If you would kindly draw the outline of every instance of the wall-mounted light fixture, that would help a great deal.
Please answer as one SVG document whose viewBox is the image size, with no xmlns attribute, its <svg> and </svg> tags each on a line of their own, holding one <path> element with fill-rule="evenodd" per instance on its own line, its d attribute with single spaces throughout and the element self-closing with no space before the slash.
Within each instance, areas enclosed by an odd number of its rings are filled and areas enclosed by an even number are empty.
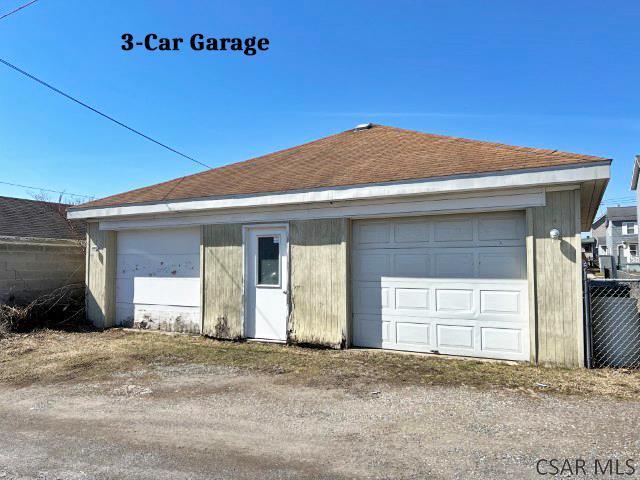
<svg viewBox="0 0 640 480">
<path fill-rule="evenodd" d="M 554 228 L 555 229 L 551 229 L 549 233 L 552 240 L 558 240 L 560 237 L 560 232 L 558 229 Z"/>
</svg>

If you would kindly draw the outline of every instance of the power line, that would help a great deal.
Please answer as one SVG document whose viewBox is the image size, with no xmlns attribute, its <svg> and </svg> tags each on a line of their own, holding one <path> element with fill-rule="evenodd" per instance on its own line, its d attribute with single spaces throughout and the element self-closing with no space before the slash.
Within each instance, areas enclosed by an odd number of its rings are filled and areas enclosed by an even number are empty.
<svg viewBox="0 0 640 480">
<path fill-rule="evenodd" d="M 212 168 L 211 167 L 165 144 L 160 142 L 137 130 L 96 109 L 64 92 L 51 85 L 5 60 L 0 57 L 0 62 L 27 77 L 74 102 L 82 106 L 128 130 L 162 147 L 187 159 L 208 169 Z"/>
<path fill-rule="evenodd" d="M 0 184 L 24 188 L 26 188 L 43 191 L 62 194 L 71 196 L 88 198 L 90 199 L 95 197 L 88 195 L 69 193 L 71 192 L 60 191 L 31 186 L 2 181 L 0 181 Z"/>
<path fill-rule="evenodd" d="M 37 2 L 39 0 L 32 0 L 32 1 L 25 4 L 1 16 L 0 15 L 0 20 L 1 20 L 25 8 Z"/>
</svg>

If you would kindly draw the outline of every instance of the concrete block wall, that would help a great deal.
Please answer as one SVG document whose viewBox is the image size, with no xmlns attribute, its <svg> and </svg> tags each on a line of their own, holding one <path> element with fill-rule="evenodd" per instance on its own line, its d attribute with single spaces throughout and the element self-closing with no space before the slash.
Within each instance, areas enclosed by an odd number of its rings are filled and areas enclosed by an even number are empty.
<svg viewBox="0 0 640 480">
<path fill-rule="evenodd" d="M 85 263 L 84 251 L 82 245 L 76 241 L 33 239 L 0 239 L 0 303 L 27 304 L 39 296 L 61 286 L 84 281 Z"/>
</svg>

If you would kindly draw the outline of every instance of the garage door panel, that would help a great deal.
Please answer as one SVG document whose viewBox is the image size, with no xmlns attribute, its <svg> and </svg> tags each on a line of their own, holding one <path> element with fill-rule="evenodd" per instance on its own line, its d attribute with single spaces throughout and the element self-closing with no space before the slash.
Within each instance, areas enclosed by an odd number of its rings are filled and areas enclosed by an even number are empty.
<svg viewBox="0 0 640 480">
<path fill-rule="evenodd" d="M 361 225 L 357 232 L 358 238 L 358 242 L 364 244 L 385 244 L 391 242 L 391 225 L 385 222 L 373 222 Z"/>
<path fill-rule="evenodd" d="M 395 342 L 395 338 L 391 339 L 391 322 L 383 319 L 379 316 L 375 315 L 356 315 L 354 319 L 354 336 L 358 338 L 359 342 L 359 346 L 378 348 L 382 348 L 384 342 Z"/>
<path fill-rule="evenodd" d="M 391 268 L 392 264 L 392 254 L 383 251 L 379 253 L 360 253 L 356 264 L 355 273 L 356 278 L 363 280 L 377 280 L 384 276 L 391 276 L 393 272 Z"/>
<path fill-rule="evenodd" d="M 522 279 L 526 278 L 526 257 L 524 253 L 524 247 L 496 247 L 481 248 L 443 248 L 385 249 L 358 251 L 354 253 L 354 278 L 361 280 L 380 280 L 385 277 L 451 278 L 483 278 Z"/>
<path fill-rule="evenodd" d="M 517 353 L 522 351 L 522 329 L 482 327 L 481 331 L 482 351 L 493 352 Z"/>
<path fill-rule="evenodd" d="M 437 220 L 433 222 L 433 226 L 435 234 L 434 239 L 435 243 L 450 242 L 471 242 L 474 238 L 473 218 L 469 217 L 465 218 L 461 218 Z"/>
<path fill-rule="evenodd" d="M 194 332 L 200 329 L 200 228 L 174 229 L 135 230 L 118 232 L 117 239 L 116 306 L 116 321 L 117 325 L 135 326 L 173 331 Z"/>
<path fill-rule="evenodd" d="M 526 267 L 526 256 L 524 244 L 524 214 L 517 212 L 501 212 L 492 214 L 387 220 L 388 229 L 382 228 L 380 220 L 376 220 L 376 231 L 390 233 L 387 244 L 365 244 L 355 241 L 353 249 L 354 343 L 358 345 L 414 351 L 437 351 L 442 353 L 522 360 L 528 359 L 528 321 Z M 360 225 L 369 221 L 354 221 L 354 231 L 362 231 Z"/>
<path fill-rule="evenodd" d="M 133 327 L 135 314 L 135 307 L 131 300 L 127 302 L 116 302 L 116 313 L 117 325 L 127 327 Z"/>
<path fill-rule="evenodd" d="M 400 310 L 408 309 L 413 310 L 428 311 L 430 302 L 429 300 L 430 294 L 430 290 L 426 288 L 395 288 L 395 309 Z"/>
<path fill-rule="evenodd" d="M 426 254 L 422 255 L 417 255 L 413 253 L 398 253 L 393 255 L 393 275 L 400 277 L 416 277 L 423 278 L 430 275 L 430 267 L 431 261 L 430 256 Z"/>
<path fill-rule="evenodd" d="M 432 277 L 441 278 L 466 278 L 475 276 L 474 259 L 474 252 L 458 252 L 452 250 L 435 254 L 435 270 Z"/>
<path fill-rule="evenodd" d="M 524 227 L 524 223 L 519 215 L 507 215 L 496 214 L 478 218 L 478 240 L 482 241 L 499 240 L 516 240 L 521 242 L 525 234 Z"/>
<path fill-rule="evenodd" d="M 141 275 L 158 276 L 189 277 L 199 274 L 199 254 L 150 254 L 146 253 L 136 254 L 123 254 L 118 251 L 117 260 L 117 269 L 116 274 L 117 278 L 133 278 Z"/>
<path fill-rule="evenodd" d="M 486 252 L 482 252 L 478 254 L 478 278 L 493 278 L 516 279 L 522 278 L 526 276 L 526 271 L 525 260 L 519 252 L 513 252 L 508 251 L 500 253 Z"/>
<path fill-rule="evenodd" d="M 379 284 L 373 283 L 375 284 L 363 284 L 356 287 L 354 291 L 354 304 L 357 311 L 362 312 L 380 313 L 384 309 L 389 308 L 389 299 L 390 289 L 385 287 L 381 288 Z"/>
<path fill-rule="evenodd" d="M 424 217 L 409 217 L 387 220 L 367 220 L 354 223 L 353 232 L 353 242 L 357 249 L 396 248 L 435 246 L 457 247 L 484 246 L 524 246 L 525 226 L 522 212 L 495 212 L 472 215 L 455 215 Z"/>
<path fill-rule="evenodd" d="M 437 324 L 437 341 L 438 349 L 441 350 L 444 348 L 463 349 L 467 350 L 471 353 L 474 349 L 474 327 L 471 325 L 463 325 Z"/>
<path fill-rule="evenodd" d="M 474 293 L 473 289 L 438 288 L 436 291 L 436 311 L 440 314 L 448 312 L 465 313 L 474 313 Z"/>
<path fill-rule="evenodd" d="M 396 343 L 399 344 L 415 345 L 430 346 L 430 340 L 431 336 L 430 332 L 431 324 L 427 323 L 403 322 L 395 322 L 396 332 Z"/>
<path fill-rule="evenodd" d="M 430 226 L 426 221 L 399 221 L 394 224 L 394 242 L 404 244 L 408 243 L 417 244 L 423 244 L 429 242 L 430 238 Z"/>
<path fill-rule="evenodd" d="M 200 333 L 200 309 L 197 307 L 192 307 L 150 304 L 152 305 L 136 304 L 134 310 L 134 314 L 136 325 L 142 328 L 150 328 L 168 331 L 179 331 L 185 333 Z"/>
<path fill-rule="evenodd" d="M 200 278 L 169 278 L 147 277 L 138 277 L 134 279 L 134 294 L 133 303 L 138 304 L 168 305 L 175 306 L 200 306 Z"/>
<path fill-rule="evenodd" d="M 118 255 L 125 254 L 132 254 L 144 256 L 159 254 L 168 254 L 172 255 L 181 254 L 191 254 L 199 251 L 200 241 L 200 228 L 181 228 L 179 229 L 155 229 L 135 230 L 119 232 L 118 237 Z"/>
<path fill-rule="evenodd" d="M 522 292 L 514 290 L 480 290 L 480 312 L 483 314 L 516 315 L 520 315 L 522 312 L 521 306 L 522 302 Z"/>
</svg>

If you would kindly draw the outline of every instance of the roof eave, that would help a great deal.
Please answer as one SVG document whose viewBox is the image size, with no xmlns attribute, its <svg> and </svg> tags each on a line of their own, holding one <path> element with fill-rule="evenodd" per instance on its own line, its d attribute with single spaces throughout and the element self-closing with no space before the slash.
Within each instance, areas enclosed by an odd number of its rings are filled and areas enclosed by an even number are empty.
<svg viewBox="0 0 640 480">
<path fill-rule="evenodd" d="M 561 166 L 550 168 L 513 170 L 480 174 L 421 179 L 401 182 L 347 186 L 268 194 L 168 201 L 134 205 L 130 204 L 87 208 L 74 208 L 69 210 L 68 217 L 74 219 L 93 219 L 151 214 L 172 214 L 191 211 L 218 210 L 233 208 L 246 208 L 268 206 L 282 206 L 304 203 L 316 203 L 373 198 L 379 198 L 455 192 L 465 192 L 536 186 L 571 184 L 610 179 L 610 160 L 605 161 Z"/>
</svg>

